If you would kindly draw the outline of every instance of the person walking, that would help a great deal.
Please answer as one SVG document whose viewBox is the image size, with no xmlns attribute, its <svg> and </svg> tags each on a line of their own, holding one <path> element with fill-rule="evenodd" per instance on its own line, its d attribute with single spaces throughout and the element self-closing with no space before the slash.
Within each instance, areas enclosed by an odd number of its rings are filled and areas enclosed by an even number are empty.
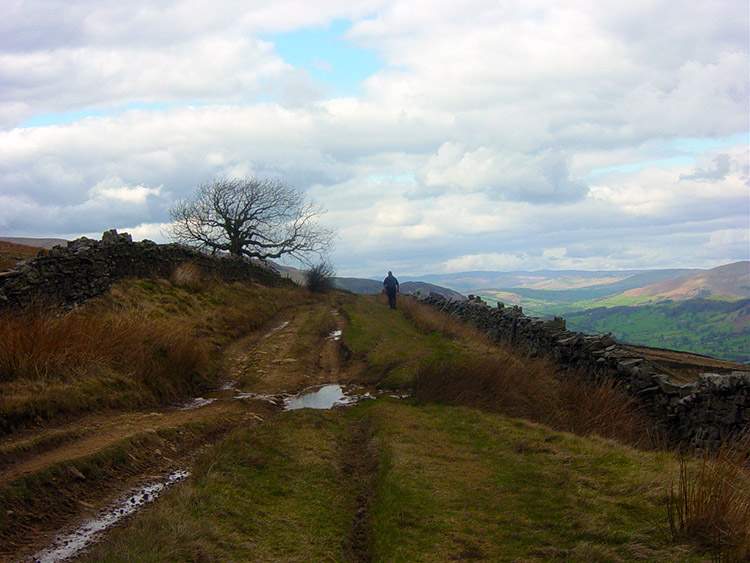
<svg viewBox="0 0 750 563">
<path fill-rule="evenodd" d="M 397 279 L 393 275 L 391 271 L 388 271 L 388 276 L 384 279 L 383 284 L 387 294 L 390 308 L 395 309 L 396 307 L 396 296 L 399 291 L 399 283 Z"/>
</svg>

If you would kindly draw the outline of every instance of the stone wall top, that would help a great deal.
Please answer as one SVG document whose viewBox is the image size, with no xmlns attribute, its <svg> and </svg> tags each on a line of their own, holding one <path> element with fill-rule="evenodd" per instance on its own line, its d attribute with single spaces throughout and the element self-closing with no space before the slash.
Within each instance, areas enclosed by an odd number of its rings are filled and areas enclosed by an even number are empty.
<svg viewBox="0 0 750 563">
<path fill-rule="evenodd" d="M 39 300 L 58 305 L 69 305 L 81 303 L 104 292 L 117 280 L 129 277 L 157 277 L 168 278 L 177 265 L 187 262 L 193 262 L 209 275 L 215 275 L 226 281 L 251 281 L 272 285 L 283 283 L 277 272 L 261 264 L 232 257 L 215 257 L 185 246 L 174 244 L 157 244 L 151 241 L 134 242 L 129 234 L 110 230 L 103 233 L 101 242 L 84 237 L 68 242 L 66 246 L 56 246 L 49 250 L 41 250 L 37 258 L 17 263 L 14 269 L 0 273 L 0 306 L 25 306 L 35 300 Z"/>
</svg>

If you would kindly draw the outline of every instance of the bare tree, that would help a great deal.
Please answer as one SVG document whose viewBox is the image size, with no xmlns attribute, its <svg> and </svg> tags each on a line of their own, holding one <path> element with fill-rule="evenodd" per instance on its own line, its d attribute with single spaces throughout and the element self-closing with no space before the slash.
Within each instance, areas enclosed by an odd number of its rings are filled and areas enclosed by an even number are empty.
<svg viewBox="0 0 750 563">
<path fill-rule="evenodd" d="M 279 181 L 247 177 L 243 179 L 222 179 L 200 186 L 192 198 L 178 201 L 170 210 L 170 216 L 173 222 L 168 232 L 175 241 L 214 251 L 225 251 L 235 256 L 245 256 L 266 260 L 288 255 L 309 263 L 308 257 L 311 253 L 323 257 L 332 246 L 334 231 L 318 226 L 318 218 L 325 213 L 325 209 L 306 201 L 302 193 L 291 186 Z"/>
</svg>

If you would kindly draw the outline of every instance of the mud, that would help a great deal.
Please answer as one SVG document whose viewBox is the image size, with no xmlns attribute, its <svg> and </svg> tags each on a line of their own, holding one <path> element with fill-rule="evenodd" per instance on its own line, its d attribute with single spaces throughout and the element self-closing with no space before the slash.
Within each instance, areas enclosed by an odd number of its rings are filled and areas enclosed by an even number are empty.
<svg viewBox="0 0 750 563">
<path fill-rule="evenodd" d="M 372 513 L 379 475 L 379 444 L 374 438 L 370 419 L 365 419 L 353 425 L 350 429 L 350 434 L 346 442 L 342 445 L 340 453 L 342 476 L 354 490 L 355 497 L 349 534 L 344 540 L 343 547 L 344 560 L 350 563 L 369 563 L 373 561 Z"/>
<path fill-rule="evenodd" d="M 104 510 L 94 518 L 83 523 L 72 530 L 59 535 L 53 542 L 51 546 L 30 557 L 27 561 L 37 563 L 55 563 L 67 560 L 78 554 L 96 541 L 98 536 L 124 518 L 134 513 L 147 504 L 156 500 L 164 490 L 189 476 L 189 472 L 185 470 L 177 470 L 159 480 L 128 491 L 124 496 L 111 506 Z"/>
</svg>

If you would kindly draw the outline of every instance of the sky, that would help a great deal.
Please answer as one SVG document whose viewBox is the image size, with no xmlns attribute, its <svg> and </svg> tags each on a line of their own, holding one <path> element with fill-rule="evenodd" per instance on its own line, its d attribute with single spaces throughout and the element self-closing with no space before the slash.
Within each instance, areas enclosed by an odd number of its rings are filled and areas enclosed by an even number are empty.
<svg viewBox="0 0 750 563">
<path fill-rule="evenodd" d="M 596 0 L 273 0 L 130 0 L 4 0 L 0 5 L 0 236 L 75 238 L 82 235 L 97 237 L 110 227 L 158 242 L 168 242 L 169 207 L 214 179 L 251 176 L 285 181 L 328 210 L 320 222 L 338 233 L 330 258 L 338 275 L 380 278 L 389 270 L 404 276 L 477 270 L 708 268 L 750 258 L 750 74 L 748 0 L 631 0 L 625 3 Z"/>
</svg>

